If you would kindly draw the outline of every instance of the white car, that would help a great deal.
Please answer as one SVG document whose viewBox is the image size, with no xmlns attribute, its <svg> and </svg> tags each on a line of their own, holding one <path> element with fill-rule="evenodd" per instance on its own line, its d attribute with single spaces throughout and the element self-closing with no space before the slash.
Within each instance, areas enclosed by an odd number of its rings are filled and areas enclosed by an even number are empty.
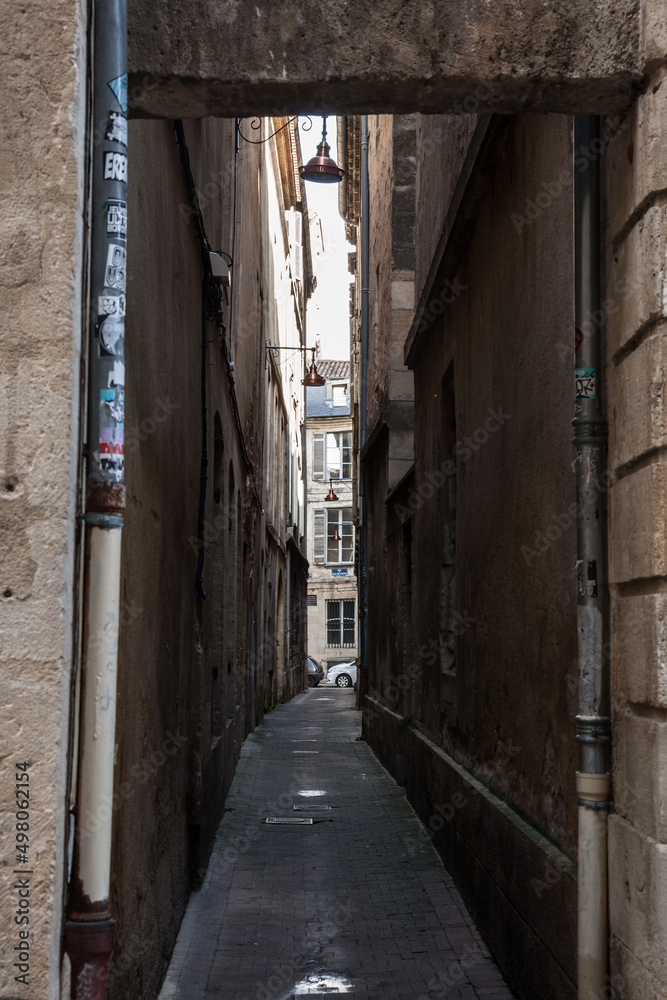
<svg viewBox="0 0 667 1000">
<path fill-rule="evenodd" d="M 357 668 L 355 660 L 344 663 L 328 667 L 325 684 L 332 685 L 343 688 L 348 688 L 356 685 L 357 679 Z"/>
</svg>

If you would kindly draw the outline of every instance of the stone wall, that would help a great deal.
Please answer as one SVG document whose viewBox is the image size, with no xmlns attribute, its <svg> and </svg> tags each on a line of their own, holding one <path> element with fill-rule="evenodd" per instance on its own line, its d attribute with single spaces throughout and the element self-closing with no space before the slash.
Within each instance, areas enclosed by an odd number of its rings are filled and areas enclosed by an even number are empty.
<svg viewBox="0 0 667 1000">
<path fill-rule="evenodd" d="M 79 422 L 85 168 L 86 21 L 84 5 L 58 0 L 46 8 L 1 3 L 3 72 L 0 82 L 3 134 L 0 152 L 0 481 L 0 673 L 3 682 L 0 715 L 0 794 L 2 857 L 0 864 L 0 948 L 5 959 L 0 972 L 0 996 L 54 1000 L 59 994 L 59 963 L 65 868 L 70 691 L 77 595 L 74 581 L 79 539 L 78 510 Z M 19 864 L 16 849 L 15 776 L 29 773 L 30 803 L 28 865 Z M 13 978 L 22 973 L 9 962 L 21 928 L 31 931 L 29 987 Z M 18 926 L 14 921 L 19 899 L 14 869 L 30 869 L 30 924 Z M 29 762 L 29 772 L 16 772 L 15 763 Z"/>
<path fill-rule="evenodd" d="M 277 199 L 276 180 L 259 159 L 272 155 L 267 147 L 243 146 L 236 155 L 234 121 L 205 120 L 185 123 L 186 140 L 210 246 L 229 252 L 235 261 L 223 308 L 226 332 L 207 325 L 207 470 L 204 582 L 208 597 L 199 600 L 194 588 L 201 447 L 201 267 L 199 250 L 171 128 L 167 122 L 132 122 L 130 132 L 133 165 L 128 196 L 132 224 L 128 246 L 127 384 L 128 502 L 123 544 L 123 620 L 120 645 L 112 901 L 118 936 L 112 961 L 110 997 L 156 996 L 191 888 L 201 881 L 244 737 L 276 702 L 291 697 L 304 686 L 303 653 L 306 623 L 302 610 L 306 565 L 296 549 L 290 569 L 294 608 L 288 637 L 285 514 L 287 423 L 280 378 L 266 362 L 265 342 L 281 342 L 275 307 L 274 270 L 263 257 L 265 247 L 275 246 L 270 226 L 278 224 L 282 251 L 283 208 L 269 210 L 268 199 Z M 223 351 L 223 336 L 235 358 L 232 382 Z"/>
<path fill-rule="evenodd" d="M 533 219 L 526 219 L 526 204 L 571 166 L 571 119 L 566 116 L 524 116 L 494 122 L 470 172 L 460 174 L 463 194 L 457 190 L 456 172 L 467 152 L 458 126 L 439 136 L 441 160 L 452 162 L 452 173 L 441 177 L 447 192 L 430 198 L 431 212 L 418 208 L 415 242 L 420 260 L 421 225 L 438 266 L 421 262 L 422 301 L 439 300 L 411 342 L 409 361 L 415 377 L 414 473 L 389 496 L 385 469 L 388 434 L 369 446 L 369 562 L 371 639 L 365 725 L 367 739 L 403 783 L 427 825 L 436 816 L 437 840 L 483 932 L 519 997 L 574 996 L 576 899 L 571 860 L 576 854 L 576 744 L 573 737 L 577 684 L 574 478 L 571 471 L 572 285 L 571 198 L 555 196 Z M 428 155 L 419 155 L 418 191 L 437 184 Z M 435 236 L 432 210 L 440 200 L 444 232 Z M 517 953 L 535 955 L 535 963 L 516 962 Z M 557 868 L 544 845 L 557 844 Z M 451 805 L 458 790 L 466 808 Z"/>
<path fill-rule="evenodd" d="M 667 166 L 667 73 L 665 65 L 664 17 L 658 20 L 658 4 L 648 3 L 644 8 L 646 31 L 645 43 L 653 67 L 644 92 L 625 118 L 606 120 L 609 143 L 604 157 L 606 188 L 606 292 L 603 305 L 607 347 L 606 366 L 609 430 L 609 467 L 619 477 L 609 491 L 613 774 L 614 813 L 609 820 L 610 916 L 612 974 L 627 1000 L 648 1000 L 662 993 L 667 972 L 667 947 L 665 905 L 667 894 L 667 828 L 664 811 L 667 764 L 667 688 L 664 660 L 667 521 L 665 505 L 666 449 L 665 406 L 665 347 L 667 332 L 665 285 Z"/>
<path fill-rule="evenodd" d="M 570 0 L 569 4 L 544 5 L 535 1 L 500 0 L 491 7 L 483 0 L 471 0 L 463 6 L 453 6 L 446 0 L 406 0 L 399 9 L 387 0 L 362 0 L 350 6 L 339 2 L 316 6 L 301 0 L 287 0 L 278 7 L 269 0 L 256 0 L 252 3 L 194 0 L 185 8 L 176 0 L 168 0 L 157 9 L 147 0 L 132 0 L 129 7 L 130 87 L 135 113 L 154 116 L 177 114 L 183 117 L 244 114 L 283 114 L 301 107 L 333 113 L 391 112 L 460 113 L 469 111 L 468 103 L 482 97 L 486 110 L 509 111 L 537 109 L 546 111 L 599 110 L 626 106 L 643 73 L 639 7 L 635 0 Z"/>
</svg>

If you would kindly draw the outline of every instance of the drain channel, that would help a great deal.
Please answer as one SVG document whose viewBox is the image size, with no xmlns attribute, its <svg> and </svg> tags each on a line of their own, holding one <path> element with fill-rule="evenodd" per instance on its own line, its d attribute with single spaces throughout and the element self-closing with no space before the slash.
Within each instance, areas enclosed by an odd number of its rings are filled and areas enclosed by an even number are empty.
<svg viewBox="0 0 667 1000">
<path fill-rule="evenodd" d="M 304 817 L 265 817 L 263 823 L 270 825 L 313 825 L 313 819 Z"/>
<path fill-rule="evenodd" d="M 327 804 L 315 803 L 310 805 L 302 804 L 297 804 L 293 805 L 293 810 L 301 812 L 322 811 L 331 811 L 331 806 Z"/>
</svg>

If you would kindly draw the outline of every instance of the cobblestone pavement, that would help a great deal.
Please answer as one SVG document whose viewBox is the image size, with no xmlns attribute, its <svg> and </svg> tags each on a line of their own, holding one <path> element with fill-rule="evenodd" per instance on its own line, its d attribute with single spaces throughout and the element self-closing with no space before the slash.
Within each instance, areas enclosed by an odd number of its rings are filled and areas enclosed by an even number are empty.
<svg viewBox="0 0 667 1000">
<path fill-rule="evenodd" d="M 362 727 L 352 692 L 317 687 L 274 710 L 244 744 L 204 884 L 190 900 L 159 1000 L 289 1000 L 304 996 L 346 997 L 351 1000 L 513 1000 L 474 926 L 451 879 L 401 789 L 379 763 L 365 743 L 355 741 Z M 265 824 L 265 817 L 313 819 L 312 825 Z"/>
</svg>

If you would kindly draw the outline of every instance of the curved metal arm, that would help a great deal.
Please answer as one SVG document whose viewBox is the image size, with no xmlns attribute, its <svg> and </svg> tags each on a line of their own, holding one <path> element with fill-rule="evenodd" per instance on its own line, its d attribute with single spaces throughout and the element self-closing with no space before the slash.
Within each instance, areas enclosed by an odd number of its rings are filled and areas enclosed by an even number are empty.
<svg viewBox="0 0 667 1000">
<path fill-rule="evenodd" d="M 243 118 L 238 119 L 237 128 L 237 135 L 245 141 L 252 144 L 261 144 L 269 140 L 292 123 L 297 120 L 299 116 L 297 115 L 289 119 L 286 123 L 264 139 L 253 140 L 244 135 L 241 131 L 240 124 Z M 257 131 L 261 128 L 262 118 L 258 117 L 252 119 L 250 123 L 251 130 Z M 302 130 L 309 131 L 312 127 L 312 119 L 308 116 L 304 116 L 308 124 L 304 122 L 301 126 Z"/>
</svg>

